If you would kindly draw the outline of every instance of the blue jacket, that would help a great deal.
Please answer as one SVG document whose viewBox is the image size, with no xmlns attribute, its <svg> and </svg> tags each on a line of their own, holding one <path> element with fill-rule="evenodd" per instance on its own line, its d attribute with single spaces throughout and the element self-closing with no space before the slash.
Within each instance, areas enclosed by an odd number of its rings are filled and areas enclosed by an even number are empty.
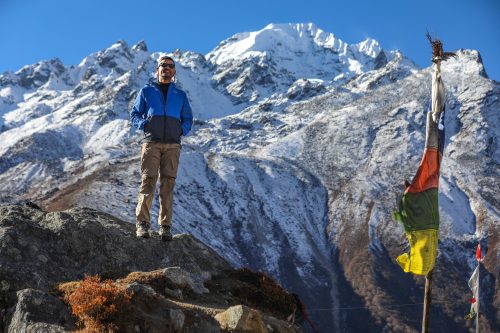
<svg viewBox="0 0 500 333">
<path fill-rule="evenodd" d="M 181 137 L 187 135 L 191 128 L 193 116 L 186 93 L 175 86 L 175 83 L 170 83 L 167 93 L 166 102 L 160 88 L 156 82 L 151 81 L 140 90 L 130 114 L 130 119 L 133 127 L 144 131 L 144 142 L 180 143 Z"/>
</svg>

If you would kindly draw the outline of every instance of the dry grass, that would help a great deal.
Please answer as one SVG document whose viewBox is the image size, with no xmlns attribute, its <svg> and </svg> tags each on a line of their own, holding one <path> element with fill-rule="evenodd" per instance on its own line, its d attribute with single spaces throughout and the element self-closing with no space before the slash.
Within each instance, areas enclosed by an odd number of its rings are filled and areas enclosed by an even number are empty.
<svg viewBox="0 0 500 333">
<path fill-rule="evenodd" d="M 133 272 L 127 275 L 125 278 L 117 280 L 117 283 L 122 284 L 130 284 L 135 282 L 152 287 L 156 292 L 160 294 L 165 295 L 165 290 L 168 289 L 172 290 L 179 289 L 181 290 L 184 296 L 194 296 L 194 293 L 188 285 L 178 285 L 171 281 L 165 274 L 162 269 L 157 271 L 145 272 Z"/>
<path fill-rule="evenodd" d="M 241 268 L 243 269 L 233 270 L 230 274 L 231 276 L 245 283 L 245 285 L 233 290 L 236 296 L 245 300 L 251 305 L 256 308 L 264 310 L 274 314 L 281 318 L 285 318 L 299 306 L 298 302 L 300 302 L 294 295 L 290 294 L 278 284 L 275 280 L 264 273 L 260 272 L 254 272 L 247 268 Z"/>
<path fill-rule="evenodd" d="M 135 271 L 137 272 L 132 272 L 128 274 L 125 278 L 119 280 L 122 282 L 128 284 L 135 282 L 137 282 L 143 284 L 150 284 L 155 282 L 159 280 L 164 280 L 165 278 L 163 271 L 141 272 Z"/>
</svg>

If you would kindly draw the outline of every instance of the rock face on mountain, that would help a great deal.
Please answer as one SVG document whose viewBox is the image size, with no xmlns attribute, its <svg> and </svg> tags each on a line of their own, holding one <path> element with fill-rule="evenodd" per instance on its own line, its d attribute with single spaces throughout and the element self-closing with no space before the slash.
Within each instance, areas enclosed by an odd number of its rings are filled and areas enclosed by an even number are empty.
<svg viewBox="0 0 500 333">
<path fill-rule="evenodd" d="M 81 279 L 84 275 L 96 275 L 110 279 L 124 278 L 129 291 L 133 293 L 133 307 L 126 315 L 134 320 L 128 326 L 131 332 L 202 332 L 219 332 L 237 327 L 242 331 L 252 325 L 260 325 L 260 332 L 300 332 L 299 328 L 285 322 L 269 311 L 273 308 L 263 302 L 262 307 L 258 308 L 249 295 L 245 303 L 240 303 L 241 288 L 250 288 L 243 279 L 238 280 L 238 271 L 231 271 L 230 265 L 212 250 L 189 235 L 176 235 L 173 241 L 165 243 L 154 237 L 146 240 L 135 238 L 134 226 L 104 213 L 85 208 L 78 208 L 62 212 L 47 213 L 33 206 L 22 205 L 0 206 L 0 281 L 1 329 L 5 332 L 68 332 L 75 327 L 75 321 L 68 306 L 55 294 L 56 286 L 61 283 Z M 234 313 L 231 306 L 239 306 L 247 310 Z M 283 318 L 282 307 L 275 312 Z M 224 289 L 217 286 L 224 283 Z"/>
<path fill-rule="evenodd" d="M 238 34 L 226 40 L 206 55 L 177 50 L 171 53 L 177 63 L 177 83 L 188 92 L 197 119 L 192 134 L 184 138 L 174 205 L 174 231 L 191 234 L 212 248 L 234 266 L 266 271 L 302 298 L 312 319 L 324 331 L 355 332 L 419 332 L 424 279 L 404 274 L 393 259 L 407 249 L 403 229 L 391 216 L 404 189 L 404 179 L 411 180 L 417 169 L 424 145 L 425 113 L 430 100 L 431 68 L 421 69 L 397 51 L 384 50 L 372 39 L 352 46 L 310 24 L 270 25 L 259 31 Z M 86 57 L 78 66 L 64 67 L 57 59 L 27 66 L 17 72 L 0 75 L 0 181 L 5 189 L 0 194 L 0 202 L 34 201 L 48 211 L 58 211 L 76 207 L 93 207 L 132 223 L 139 180 L 139 133 L 130 131 L 127 118 L 130 106 L 142 85 L 152 76 L 159 53 L 149 53 L 143 41 L 132 47 L 120 41 L 109 48 Z M 499 265 L 500 177 L 500 84 L 488 79 L 478 51 L 458 49 L 456 58 L 443 62 L 442 73 L 446 91 L 446 146 L 441 171 L 439 202 L 441 219 L 439 251 L 434 278 L 435 297 L 430 329 L 468 332 L 473 327 L 461 318 L 468 312 L 470 292 L 466 283 L 475 266 L 474 251 L 478 241 L 487 252 L 483 263 L 481 331 L 493 331 L 500 323 Z"/>
</svg>

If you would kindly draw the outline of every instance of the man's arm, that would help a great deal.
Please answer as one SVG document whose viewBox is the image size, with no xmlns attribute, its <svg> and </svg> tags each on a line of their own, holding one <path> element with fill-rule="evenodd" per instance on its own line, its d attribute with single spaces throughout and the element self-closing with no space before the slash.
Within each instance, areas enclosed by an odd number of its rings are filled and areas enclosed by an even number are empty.
<svg viewBox="0 0 500 333">
<path fill-rule="evenodd" d="M 137 97 L 134 105 L 130 113 L 130 119 L 132 126 L 138 129 L 143 130 L 145 125 L 147 121 L 145 118 L 146 106 L 146 102 L 143 95 L 143 90 L 141 89 Z"/>
<path fill-rule="evenodd" d="M 182 134 L 184 136 L 188 134 L 190 130 L 191 130 L 193 117 L 191 108 L 188 99 L 187 95 L 186 94 L 180 116 L 181 120 Z"/>
</svg>

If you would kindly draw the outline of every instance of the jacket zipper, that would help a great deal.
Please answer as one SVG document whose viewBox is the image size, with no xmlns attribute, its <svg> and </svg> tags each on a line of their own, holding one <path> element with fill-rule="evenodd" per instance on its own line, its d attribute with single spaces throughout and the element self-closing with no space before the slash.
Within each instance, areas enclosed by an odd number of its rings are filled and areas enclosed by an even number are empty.
<svg viewBox="0 0 500 333">
<path fill-rule="evenodd" d="M 165 137 L 166 127 L 167 118 L 166 105 L 166 96 L 168 93 L 168 87 L 165 95 L 164 97 L 162 92 L 162 96 L 164 101 L 164 114 L 163 131 L 163 143 L 167 142 L 166 141 Z"/>
<path fill-rule="evenodd" d="M 164 96 L 162 90 L 157 87 L 154 88 L 159 92 L 159 93 L 164 103 L 164 118 L 162 136 L 162 142 L 164 143 L 166 142 L 165 138 L 166 126 L 166 115 L 167 117 L 166 108 L 166 96 Z M 168 88 L 167 90 L 167 95 L 168 93 Z"/>
</svg>

